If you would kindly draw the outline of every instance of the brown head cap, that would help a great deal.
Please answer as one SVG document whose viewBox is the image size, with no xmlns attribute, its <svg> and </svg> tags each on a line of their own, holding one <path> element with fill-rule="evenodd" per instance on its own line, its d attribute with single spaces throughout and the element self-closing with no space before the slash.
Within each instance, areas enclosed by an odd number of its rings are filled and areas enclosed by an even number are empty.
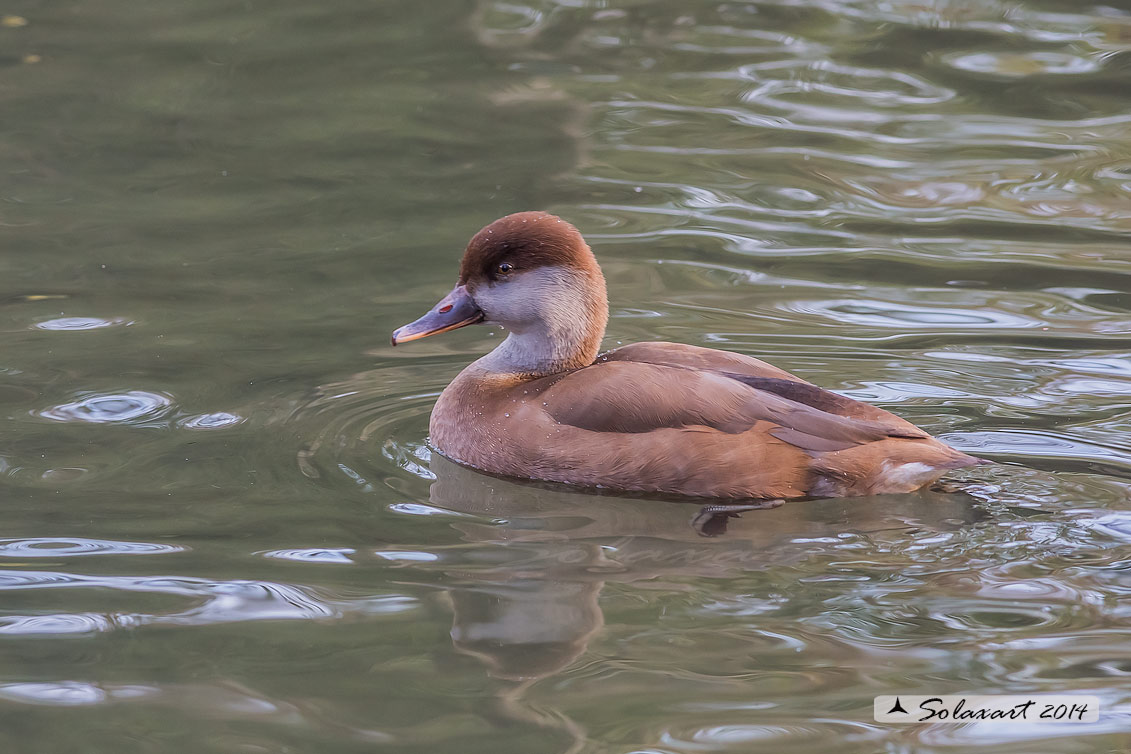
<svg viewBox="0 0 1131 754">
<path fill-rule="evenodd" d="M 468 244 L 461 263 L 460 283 L 465 284 L 471 279 L 492 280 L 498 276 L 500 264 L 510 265 L 509 273 L 549 266 L 566 267 L 588 272 L 600 270 L 591 251 L 579 232 L 573 225 L 553 215 L 538 210 L 512 214 L 492 222 L 477 233 Z"/>
</svg>

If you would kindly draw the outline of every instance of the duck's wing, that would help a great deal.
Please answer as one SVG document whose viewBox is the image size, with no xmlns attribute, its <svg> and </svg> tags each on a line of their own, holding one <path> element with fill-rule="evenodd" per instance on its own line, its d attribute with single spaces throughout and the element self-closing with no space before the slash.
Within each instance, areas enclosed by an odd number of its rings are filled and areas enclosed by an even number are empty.
<svg viewBox="0 0 1131 754">
<path fill-rule="evenodd" d="M 757 376 L 610 358 L 564 376 L 541 394 L 544 409 L 557 423 L 595 432 L 639 434 L 662 429 L 707 429 L 733 435 L 744 433 L 763 421 L 770 436 L 811 453 L 832 452 L 891 438 L 926 439 L 928 434 L 888 413 L 802 382 L 780 377 Z"/>
<path fill-rule="evenodd" d="M 728 351 L 667 342 L 643 342 L 621 347 L 601 355 L 596 363 L 617 362 L 631 362 L 683 368 L 714 373 L 743 383 L 750 387 L 810 406 L 822 411 L 850 418 L 878 422 L 895 430 L 893 437 L 923 437 L 928 436 L 909 422 L 877 407 L 820 388 L 786 371 L 753 357 Z"/>
</svg>

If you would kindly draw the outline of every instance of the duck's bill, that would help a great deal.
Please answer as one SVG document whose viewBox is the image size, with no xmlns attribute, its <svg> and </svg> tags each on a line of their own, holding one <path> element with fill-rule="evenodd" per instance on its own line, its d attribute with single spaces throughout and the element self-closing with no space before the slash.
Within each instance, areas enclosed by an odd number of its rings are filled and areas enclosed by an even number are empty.
<svg viewBox="0 0 1131 754">
<path fill-rule="evenodd" d="M 483 321 L 485 317 L 463 285 L 458 285 L 426 314 L 415 321 L 399 328 L 393 332 L 391 340 L 393 346 L 446 332 Z"/>
</svg>

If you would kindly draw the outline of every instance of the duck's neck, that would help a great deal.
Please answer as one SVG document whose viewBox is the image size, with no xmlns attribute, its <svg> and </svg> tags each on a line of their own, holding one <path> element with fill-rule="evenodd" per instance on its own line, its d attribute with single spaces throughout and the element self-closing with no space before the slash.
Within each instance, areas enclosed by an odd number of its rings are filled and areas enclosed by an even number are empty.
<svg viewBox="0 0 1131 754">
<path fill-rule="evenodd" d="M 594 273 L 586 273 L 585 284 L 573 288 L 571 296 L 549 301 L 541 309 L 542 315 L 535 321 L 521 325 L 509 325 L 509 335 L 499 346 L 476 362 L 476 366 L 493 373 L 542 377 L 591 365 L 598 355 L 608 319 L 608 305 L 604 279 L 599 270 Z"/>
</svg>

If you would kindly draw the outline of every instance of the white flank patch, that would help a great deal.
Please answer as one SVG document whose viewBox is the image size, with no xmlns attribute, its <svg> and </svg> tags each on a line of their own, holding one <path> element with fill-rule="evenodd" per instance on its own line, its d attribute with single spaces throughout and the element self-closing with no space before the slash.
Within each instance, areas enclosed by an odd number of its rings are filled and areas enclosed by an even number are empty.
<svg viewBox="0 0 1131 754">
<path fill-rule="evenodd" d="M 922 462 L 915 462 L 896 464 L 890 461 L 884 461 L 881 477 L 884 481 L 901 486 L 923 485 L 930 481 L 941 473 L 941 469 Z"/>
</svg>

